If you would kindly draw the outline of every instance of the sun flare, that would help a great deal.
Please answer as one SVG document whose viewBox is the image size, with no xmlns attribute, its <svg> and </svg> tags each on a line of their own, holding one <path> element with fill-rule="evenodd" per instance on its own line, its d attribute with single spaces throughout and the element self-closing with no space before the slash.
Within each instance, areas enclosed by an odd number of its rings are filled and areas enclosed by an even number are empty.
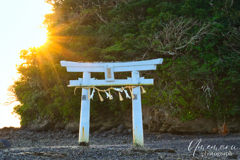
<svg viewBox="0 0 240 160">
<path fill-rule="evenodd" d="M 47 40 L 47 30 L 44 28 L 39 28 L 35 30 L 34 35 L 32 35 L 30 42 L 29 40 L 29 45 L 32 47 L 40 47 L 41 45 L 45 45 L 44 44 Z"/>
<path fill-rule="evenodd" d="M 39 47 L 45 44 L 47 40 L 47 29 L 43 27 L 44 15 L 52 13 L 52 6 L 44 2 L 44 0 L 19 0 L 15 1 L 3 1 L 0 6 L 0 17 L 1 21 L 0 30 L 1 39 L 0 40 L 1 44 L 0 47 L 2 58 L 0 65 L 1 82 L 0 85 L 0 128 L 5 126 L 9 126 L 20 127 L 20 120 L 11 114 L 13 108 L 16 103 L 9 106 L 4 105 L 8 98 L 7 94 L 7 90 L 8 86 L 13 84 L 15 78 L 19 77 L 18 76 L 16 66 L 24 62 L 19 58 L 19 54 L 22 49 L 27 49 L 31 47 Z M 7 6 L 11 6 L 10 8 Z"/>
</svg>

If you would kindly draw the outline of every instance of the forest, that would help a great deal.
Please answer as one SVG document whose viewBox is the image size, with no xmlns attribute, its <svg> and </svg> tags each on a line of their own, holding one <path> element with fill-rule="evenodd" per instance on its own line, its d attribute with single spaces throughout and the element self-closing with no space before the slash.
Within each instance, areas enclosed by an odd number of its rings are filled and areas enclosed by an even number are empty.
<svg viewBox="0 0 240 160">
<path fill-rule="evenodd" d="M 199 116 L 204 116 L 210 118 L 222 118 L 240 115 L 240 1 L 234 0 L 44 0 L 53 6 L 53 13 L 45 15 L 44 23 L 48 31 L 48 40 L 42 47 L 24 49 L 19 53 L 24 62 L 16 67 L 21 76 L 14 84 L 12 89 L 17 99 L 21 104 L 14 107 L 14 112 L 21 116 L 21 125 L 26 124 L 40 118 L 49 118 L 61 122 L 78 121 L 79 117 L 81 98 L 81 92 L 79 88 L 74 96 L 74 88 L 68 88 L 69 81 L 82 77 L 82 73 L 68 73 L 65 68 L 60 65 L 60 60 L 89 62 L 100 61 L 107 62 L 148 60 L 158 58 L 163 58 L 163 64 L 158 66 L 156 71 L 147 71 L 140 74 L 146 78 L 154 78 L 154 86 L 145 86 L 146 94 L 142 94 L 142 101 L 143 107 L 161 108 L 183 121 L 193 120 Z M 131 109 L 131 100 L 124 98 L 124 101 L 119 101 L 118 95 L 112 91 L 113 100 L 108 100 L 102 95 L 105 100 L 101 102 L 96 94 L 91 103 L 91 117 L 95 117 L 108 112 L 115 116 L 127 112 Z M 116 73 L 115 79 L 124 79 L 131 76 L 130 73 Z M 92 77 L 103 79 L 104 73 L 93 73 Z"/>
</svg>

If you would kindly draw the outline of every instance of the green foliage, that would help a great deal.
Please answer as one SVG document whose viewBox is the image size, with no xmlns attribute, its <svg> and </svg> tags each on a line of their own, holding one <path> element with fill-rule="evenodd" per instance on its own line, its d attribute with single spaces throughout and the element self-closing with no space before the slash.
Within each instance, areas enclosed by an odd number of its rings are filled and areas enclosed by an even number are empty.
<svg viewBox="0 0 240 160">
<path fill-rule="evenodd" d="M 160 58 L 164 58 L 163 64 L 158 66 L 157 70 L 141 73 L 147 78 L 154 78 L 155 85 L 146 87 L 148 94 L 142 94 L 142 104 L 152 107 L 161 108 L 168 111 L 183 121 L 191 120 L 200 115 L 208 117 L 222 117 L 239 115 L 240 107 L 240 38 L 240 1 L 219 0 L 221 1 L 197 0 L 146 0 L 116 1 L 94 0 L 90 1 L 76 0 L 45 0 L 53 6 L 54 14 L 46 14 L 44 22 L 49 32 L 49 40 L 44 46 L 20 51 L 20 57 L 26 62 L 18 66 L 18 71 L 22 76 L 14 85 L 15 93 L 21 105 L 15 107 L 15 112 L 21 115 L 23 125 L 37 118 L 47 116 L 53 119 L 65 122 L 79 119 L 80 103 L 80 90 L 73 96 L 73 88 L 67 88 L 69 79 L 77 79 L 83 75 L 79 73 L 69 73 L 59 64 L 60 60 L 79 61 L 127 61 Z M 100 102 L 96 94 L 91 102 L 91 118 L 104 114 L 122 114 L 131 107 L 131 100 L 118 101 L 118 93 L 112 92 L 114 99 Z M 123 79 L 130 75 L 124 74 L 119 74 L 114 78 Z M 103 74 L 95 74 L 96 78 L 103 79 Z"/>
</svg>

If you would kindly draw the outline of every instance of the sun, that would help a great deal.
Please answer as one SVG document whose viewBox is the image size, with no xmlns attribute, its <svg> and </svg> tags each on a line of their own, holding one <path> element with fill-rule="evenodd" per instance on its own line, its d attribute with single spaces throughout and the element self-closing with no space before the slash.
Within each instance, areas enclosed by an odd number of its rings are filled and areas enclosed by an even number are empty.
<svg viewBox="0 0 240 160">
<path fill-rule="evenodd" d="M 44 28 L 40 27 L 35 30 L 34 31 L 30 38 L 29 43 L 28 43 L 30 47 L 39 47 L 45 44 L 43 43 L 46 43 L 47 39 L 47 30 Z"/>
<path fill-rule="evenodd" d="M 2 60 L 0 64 L 1 83 L 0 84 L 0 128 L 7 126 L 16 126 L 14 127 L 20 126 L 19 119 L 14 116 L 11 116 L 11 113 L 14 106 L 5 106 L 4 104 L 7 100 L 8 96 L 6 95 L 8 86 L 14 83 L 13 77 L 18 77 L 16 66 L 25 62 L 19 58 L 19 52 L 23 49 L 27 49 L 31 47 L 39 47 L 43 45 L 47 42 L 47 29 L 43 27 L 39 27 L 45 19 L 44 15 L 53 13 L 51 4 L 46 4 L 44 0 L 17 0 L 15 1 L 1 1 L 0 12 L 1 25 L 0 26 L 0 33 L 1 37 L 0 42 L 0 49 L 2 57 Z"/>
</svg>

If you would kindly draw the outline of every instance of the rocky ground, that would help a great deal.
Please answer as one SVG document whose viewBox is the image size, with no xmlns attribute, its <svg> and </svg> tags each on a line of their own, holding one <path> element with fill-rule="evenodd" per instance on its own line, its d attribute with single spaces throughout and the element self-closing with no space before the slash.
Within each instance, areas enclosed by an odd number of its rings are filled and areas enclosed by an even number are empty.
<svg viewBox="0 0 240 160">
<path fill-rule="evenodd" d="M 104 132 L 99 133 L 97 132 L 90 134 L 90 145 L 84 147 L 78 145 L 78 134 L 73 134 L 65 130 L 41 132 L 34 132 L 26 130 L 17 130 L 9 129 L 7 130 L 0 130 L 0 139 L 3 138 L 11 142 L 12 147 L 8 149 L 0 149 L 0 160 L 42 159 L 110 159 L 114 160 L 135 159 L 172 159 L 177 160 L 184 159 L 182 160 L 193 159 L 240 159 L 240 133 L 235 133 L 229 134 L 225 136 L 217 134 L 207 134 L 175 135 L 167 133 L 154 133 L 144 132 L 144 148 L 137 148 L 132 146 L 132 137 L 130 129 L 128 133 Z"/>
</svg>

